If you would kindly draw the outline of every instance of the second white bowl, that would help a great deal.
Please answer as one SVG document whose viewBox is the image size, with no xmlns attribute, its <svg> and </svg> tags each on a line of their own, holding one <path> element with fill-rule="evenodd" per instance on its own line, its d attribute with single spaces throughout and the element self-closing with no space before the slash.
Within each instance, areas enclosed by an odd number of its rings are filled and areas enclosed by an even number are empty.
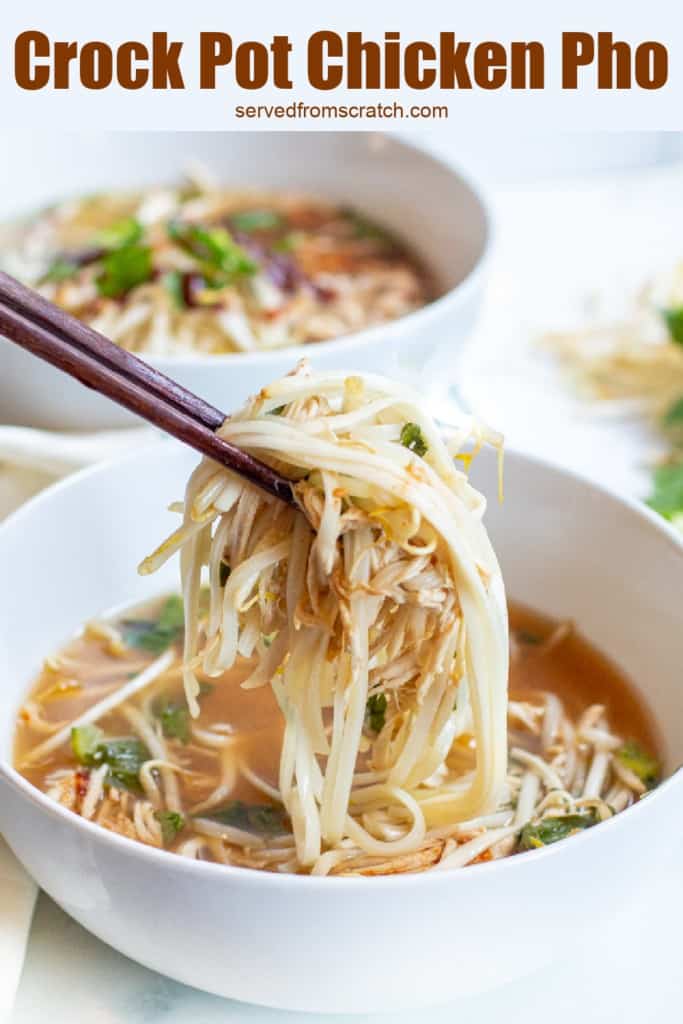
<svg viewBox="0 0 683 1024">
<path fill-rule="evenodd" d="M 473 326 L 481 301 L 491 231 L 488 212 L 480 195 L 462 174 L 424 151 L 394 137 L 367 133 L 120 133 L 68 136 L 60 146 L 46 147 L 47 157 L 38 165 L 16 148 L 0 169 L 0 219 L 11 219 L 64 196 L 179 180 L 191 160 L 200 160 L 228 185 L 309 192 L 348 205 L 377 220 L 406 242 L 431 271 L 441 297 L 420 310 L 388 324 L 322 343 L 258 353 L 149 359 L 156 367 L 219 408 L 233 410 L 267 381 L 283 376 L 305 355 L 314 356 L 318 369 L 356 368 L 360 372 L 380 372 L 409 380 L 414 385 L 451 378 L 457 350 Z M 123 426 L 134 422 L 132 415 L 0 338 L 0 422 L 55 429 L 93 430 Z"/>
</svg>

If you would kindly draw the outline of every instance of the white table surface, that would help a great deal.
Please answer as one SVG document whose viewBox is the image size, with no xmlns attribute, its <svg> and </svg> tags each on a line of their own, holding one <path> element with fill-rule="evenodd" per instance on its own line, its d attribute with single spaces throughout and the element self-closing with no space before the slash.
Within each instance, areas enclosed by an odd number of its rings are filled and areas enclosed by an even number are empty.
<svg viewBox="0 0 683 1024">
<path fill-rule="evenodd" d="M 683 258 L 683 166 L 673 168 L 497 189 L 493 197 L 498 217 L 498 243 L 488 304 L 481 326 L 459 365 L 460 391 L 469 405 L 505 433 L 511 444 L 566 463 L 627 493 L 642 496 L 648 489 L 646 463 L 656 448 L 656 440 L 643 425 L 625 422 L 605 423 L 569 396 L 555 367 L 529 343 L 542 327 L 561 324 L 601 282 L 608 289 L 624 290 L 655 268 Z M 683 917 L 683 870 L 653 879 L 644 864 L 642 879 L 635 878 L 620 920 L 600 929 L 598 949 L 594 942 L 601 909 L 586 924 L 586 944 L 569 959 L 495 992 L 424 1013 L 375 1018 L 386 1022 L 425 1021 L 441 1024 L 459 1019 L 484 1024 L 503 1021 L 602 1022 L 680 1020 L 683 979 L 680 964 L 680 934 Z M 278 1013 L 214 998 L 176 984 L 130 962 L 85 933 L 45 897 L 40 897 L 11 1024 L 182 1024 L 214 1024 L 237 1021 L 253 1024 L 314 1020 L 313 1016 Z M 514 943 L 514 921 L 510 924 L 510 941 Z"/>
</svg>

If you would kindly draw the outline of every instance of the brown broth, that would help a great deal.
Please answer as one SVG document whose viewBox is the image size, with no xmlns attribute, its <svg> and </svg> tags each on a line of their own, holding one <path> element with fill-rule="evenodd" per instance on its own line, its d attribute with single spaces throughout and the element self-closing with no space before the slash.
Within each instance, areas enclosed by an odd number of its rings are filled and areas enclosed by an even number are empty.
<svg viewBox="0 0 683 1024">
<path fill-rule="evenodd" d="M 276 787 L 283 730 L 282 717 L 271 689 L 242 690 L 240 685 L 252 666 L 245 660 L 241 665 L 217 678 L 199 677 L 209 690 L 200 699 L 200 714 L 195 725 L 204 729 L 219 723 L 230 727 L 235 734 L 238 753 L 253 771 Z M 78 666 L 77 672 L 57 674 L 47 663 L 30 692 L 29 701 L 42 697 L 43 716 L 48 722 L 61 723 L 72 720 L 106 694 L 99 689 L 115 680 L 120 686 L 155 657 L 144 651 L 129 649 L 125 655 L 111 655 L 105 651 L 100 640 L 84 634 L 74 639 L 60 651 L 60 657 Z M 23 711 L 19 713 L 14 746 L 14 764 L 33 785 L 45 790 L 47 779 L 57 768 L 79 768 L 69 743 L 36 764 L 24 765 L 27 754 L 47 737 L 26 722 Z M 180 779 L 181 792 L 188 802 L 198 803 L 214 790 L 220 762 L 197 744 L 168 740 L 185 764 L 194 771 L 211 775 L 210 781 L 203 785 L 199 779 Z M 140 707 L 152 694 L 183 701 L 180 673 L 176 673 L 175 678 L 160 685 L 154 684 L 131 702 Z M 132 728 L 124 715 L 115 710 L 97 721 L 107 736 L 131 736 Z M 240 776 L 230 797 L 248 802 L 267 802 L 267 798 L 244 778 Z M 156 618 L 160 602 L 133 611 L 136 618 Z M 80 687 L 74 692 L 73 684 Z"/>
<path fill-rule="evenodd" d="M 551 691 L 562 700 L 570 717 L 577 718 L 590 704 L 605 704 L 611 729 L 626 739 L 633 739 L 646 749 L 656 753 L 660 748 L 659 735 L 653 715 L 633 684 L 621 670 L 572 627 L 558 645 L 545 652 L 542 644 L 519 644 L 523 654 L 518 660 L 512 659 L 510 675 L 510 696 L 515 699 L 528 699 L 538 695 L 539 691 Z M 557 627 L 557 621 L 512 601 L 509 606 L 510 630 L 512 635 L 520 633 L 546 641 Z"/>
<path fill-rule="evenodd" d="M 570 629 L 560 642 L 549 649 L 548 641 L 558 623 L 518 604 L 510 604 L 510 625 L 517 656 L 512 658 L 510 696 L 518 700 L 537 700 L 543 690 L 559 695 L 571 717 L 576 718 L 590 704 L 605 704 L 611 728 L 625 739 L 633 739 L 655 755 L 659 746 L 654 718 L 640 696 L 621 671 L 577 632 Z M 69 642 L 59 654 L 64 667 L 57 671 L 48 660 L 32 689 L 17 722 L 14 750 L 15 766 L 30 782 L 43 791 L 49 788 L 48 778 L 57 769 L 79 769 L 69 742 L 36 764 L 24 764 L 28 753 L 49 735 L 30 723 L 25 709 L 39 699 L 44 721 L 63 724 L 71 721 L 116 686 L 120 686 L 154 659 L 155 655 L 129 647 L 124 654 L 107 652 L 102 640 L 85 633 Z M 238 757 L 266 782 L 276 788 L 283 731 L 282 717 L 270 687 L 244 691 L 240 685 L 252 666 L 246 662 L 217 678 L 203 680 L 210 685 L 200 700 L 200 714 L 195 724 L 201 730 L 221 724 L 233 731 Z M 194 743 L 166 739 L 175 760 L 196 774 L 178 777 L 184 805 L 192 807 L 208 797 L 219 783 L 221 764 L 219 756 Z M 180 671 L 151 686 L 132 700 L 139 707 L 159 695 L 183 701 Z M 263 792 L 240 774 L 229 799 L 261 804 L 270 802 Z M 108 736 L 131 736 L 132 728 L 122 712 L 114 711 L 97 722 Z M 158 601 L 132 612 L 136 618 L 156 619 L 162 602 Z"/>
</svg>

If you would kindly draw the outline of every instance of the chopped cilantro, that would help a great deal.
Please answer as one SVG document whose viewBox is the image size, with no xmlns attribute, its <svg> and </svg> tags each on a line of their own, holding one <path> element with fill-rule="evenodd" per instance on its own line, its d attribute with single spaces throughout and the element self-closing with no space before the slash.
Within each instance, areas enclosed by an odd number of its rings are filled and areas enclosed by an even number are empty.
<svg viewBox="0 0 683 1024">
<path fill-rule="evenodd" d="M 95 239 L 96 244 L 108 250 L 113 250 L 135 244 L 143 238 L 143 226 L 134 218 L 130 217 L 121 220 L 104 229 L 98 233 Z"/>
<path fill-rule="evenodd" d="M 177 308 L 185 308 L 186 304 L 183 286 L 183 275 L 180 271 L 172 270 L 164 274 L 163 279 L 163 284 L 165 289 L 172 299 Z"/>
<path fill-rule="evenodd" d="M 289 233 L 276 240 L 271 247 L 272 251 L 282 253 L 288 253 L 295 250 L 301 238 L 301 234 L 296 232 L 289 232 Z"/>
<path fill-rule="evenodd" d="M 173 811 L 163 810 L 155 812 L 154 816 L 160 825 L 161 829 L 163 845 L 170 846 L 174 841 L 179 832 L 185 827 L 185 820 L 183 815 Z"/>
<path fill-rule="evenodd" d="M 658 466 L 655 471 L 653 481 L 653 492 L 647 503 L 654 510 L 667 519 L 672 520 L 678 516 L 683 515 L 683 461 Z"/>
<path fill-rule="evenodd" d="M 104 784 L 140 792 L 139 772 L 143 763 L 150 758 L 149 751 L 143 742 L 136 737 L 127 737 L 112 739 L 104 739 L 102 730 L 94 726 L 73 727 L 71 734 L 72 749 L 78 761 L 86 766 L 95 767 L 106 764 L 109 770 Z"/>
<path fill-rule="evenodd" d="M 247 232 L 276 230 L 284 225 L 283 216 L 274 210 L 262 209 L 239 211 L 230 216 L 231 226 L 238 231 Z"/>
<path fill-rule="evenodd" d="M 248 804 L 240 800 L 233 800 L 223 808 L 206 815 L 212 821 L 248 832 L 264 835 L 280 835 L 289 831 L 286 814 L 284 810 L 273 805 L 265 804 Z"/>
<path fill-rule="evenodd" d="M 104 737 L 104 733 L 100 728 L 93 724 L 73 727 L 71 731 L 71 744 L 74 755 L 79 762 L 85 764 L 87 763 L 87 759 L 93 755 L 97 747 L 102 741 Z"/>
<path fill-rule="evenodd" d="M 345 219 L 350 222 L 354 230 L 355 237 L 365 239 L 369 239 L 391 245 L 393 244 L 391 239 L 385 230 L 355 210 L 345 210 L 344 215 Z"/>
<path fill-rule="evenodd" d="M 104 257 L 102 269 L 96 279 L 97 287 L 100 295 L 110 298 L 120 298 L 133 288 L 149 280 L 153 275 L 152 255 L 150 247 L 135 244 L 129 244 L 113 250 Z"/>
<path fill-rule="evenodd" d="M 184 744 L 188 743 L 190 738 L 190 716 L 188 707 L 184 702 L 174 701 L 167 697 L 163 696 L 156 699 L 152 706 L 153 713 L 159 720 L 165 737 L 171 739 L 178 739 Z"/>
<path fill-rule="evenodd" d="M 136 791 L 140 791 L 139 773 L 143 763 L 150 758 L 150 754 L 144 743 L 136 737 L 127 737 L 103 742 L 96 750 L 94 756 L 96 763 L 106 763 L 109 767 L 109 773 L 107 779 L 109 785 L 117 785 L 124 788 Z"/>
<path fill-rule="evenodd" d="M 683 305 L 681 306 L 665 309 L 662 312 L 671 340 L 679 345 L 683 345 Z"/>
<path fill-rule="evenodd" d="M 61 282 L 73 276 L 79 269 L 78 264 L 64 257 L 57 257 L 49 267 L 41 279 L 41 283 L 52 282 Z"/>
<path fill-rule="evenodd" d="M 164 629 L 179 630 L 183 628 L 184 624 L 184 606 L 182 597 L 178 595 L 173 595 L 165 600 L 159 620 L 159 626 Z"/>
<path fill-rule="evenodd" d="M 520 847 L 524 850 L 529 850 L 552 844 L 567 837 L 576 832 L 596 825 L 598 820 L 595 812 L 587 814 L 571 814 L 554 817 L 547 817 L 543 819 L 536 825 L 528 824 L 523 828 L 520 838 Z"/>
<path fill-rule="evenodd" d="M 667 429 L 676 429 L 683 428 L 683 396 L 672 404 L 665 414 L 662 420 L 662 425 Z"/>
<path fill-rule="evenodd" d="M 370 696 L 367 701 L 365 718 L 366 726 L 375 733 L 380 733 L 386 721 L 387 699 L 385 693 L 378 693 Z"/>
<path fill-rule="evenodd" d="M 618 750 L 615 755 L 623 766 L 632 772 L 650 789 L 658 784 L 661 768 L 657 759 L 653 757 L 644 750 L 634 741 L 629 741 Z"/>
<path fill-rule="evenodd" d="M 127 645 L 146 650 L 155 654 L 160 654 L 170 646 L 179 640 L 184 626 L 183 599 L 175 595 L 168 598 L 164 604 L 158 620 L 125 620 L 122 624 L 124 639 Z"/>
<path fill-rule="evenodd" d="M 223 228 L 208 229 L 197 225 L 175 221 L 168 223 L 168 234 L 175 243 L 201 263 L 208 285 L 219 287 L 229 284 L 236 278 L 255 273 L 257 266 L 241 246 L 235 242 L 228 231 Z"/>
<path fill-rule="evenodd" d="M 400 436 L 400 443 L 407 448 L 422 458 L 428 452 L 428 446 L 422 434 L 421 428 L 416 423 L 408 422 L 403 426 Z"/>
</svg>

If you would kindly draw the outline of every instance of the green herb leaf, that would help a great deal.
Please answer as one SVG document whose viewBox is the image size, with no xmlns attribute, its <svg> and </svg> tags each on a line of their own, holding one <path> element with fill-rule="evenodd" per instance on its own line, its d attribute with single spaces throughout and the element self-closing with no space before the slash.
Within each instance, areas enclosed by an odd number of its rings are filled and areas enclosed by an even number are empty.
<svg viewBox="0 0 683 1024">
<path fill-rule="evenodd" d="M 366 727 L 375 733 L 380 733 L 386 721 L 387 699 L 385 693 L 378 693 L 370 696 L 367 701 L 365 719 Z"/>
<path fill-rule="evenodd" d="M 104 785 L 121 787 L 136 792 L 140 792 L 139 772 L 143 763 L 151 757 L 145 744 L 136 737 L 128 737 L 112 739 L 104 739 L 102 730 L 92 725 L 72 728 L 71 736 L 72 750 L 80 763 L 90 767 L 97 767 L 105 763 L 109 769 Z"/>
<path fill-rule="evenodd" d="M 172 270 L 164 274 L 162 279 L 164 287 L 172 299 L 177 308 L 186 308 L 185 297 L 183 287 L 183 275 L 180 271 Z"/>
<path fill-rule="evenodd" d="M 286 253 L 293 252 L 297 247 L 302 237 L 301 232 L 290 232 L 272 243 L 271 249 L 275 252 Z"/>
<path fill-rule="evenodd" d="M 178 701 L 174 701 L 166 697 L 160 697 L 153 702 L 152 709 L 154 714 L 160 721 L 165 738 L 180 740 L 184 745 L 190 741 L 190 715 L 187 705 Z"/>
<path fill-rule="evenodd" d="M 662 313 L 669 332 L 671 340 L 679 345 L 683 345 L 683 306 L 679 306 L 668 309 L 664 309 Z"/>
<path fill-rule="evenodd" d="M 97 287 L 100 295 L 111 298 L 118 298 L 124 295 L 133 288 L 149 280 L 153 275 L 152 255 L 150 247 L 132 244 L 111 251 L 105 256 L 102 269 L 96 280 Z"/>
<path fill-rule="evenodd" d="M 268 231 L 280 229 L 285 222 L 281 214 L 273 210 L 263 209 L 241 211 L 230 215 L 230 223 L 235 230 L 247 233 L 259 231 Z"/>
<path fill-rule="evenodd" d="M 240 800 L 234 800 L 221 809 L 206 815 L 212 821 L 248 832 L 263 835 L 279 835 L 289 832 L 287 816 L 283 809 L 270 804 L 248 804 Z"/>
<path fill-rule="evenodd" d="M 79 268 L 77 264 L 63 257 L 59 257 L 54 260 L 40 280 L 40 283 L 55 282 L 60 282 L 66 280 L 71 277 L 77 272 Z"/>
<path fill-rule="evenodd" d="M 661 772 L 659 761 L 648 753 L 634 741 L 629 741 L 617 751 L 615 755 L 623 766 L 632 772 L 650 789 L 656 786 L 660 778 Z"/>
<path fill-rule="evenodd" d="M 174 242 L 200 262 L 208 285 L 219 287 L 230 283 L 236 278 L 256 273 L 257 265 L 232 238 L 228 231 L 222 228 L 207 229 L 200 226 L 175 221 L 168 224 L 168 234 Z"/>
<path fill-rule="evenodd" d="M 681 396 L 667 411 L 662 419 L 662 424 L 665 429 L 674 429 L 683 428 L 683 396 Z"/>
<path fill-rule="evenodd" d="M 357 238 L 370 239 L 393 246 L 393 241 L 385 230 L 355 210 L 344 210 L 344 218 L 353 225 L 354 233 Z"/>
<path fill-rule="evenodd" d="M 100 231 L 95 238 L 95 244 L 110 250 L 119 249 L 126 246 L 133 245 L 141 240 L 144 232 L 141 223 L 134 218 L 130 217 L 121 220 Z"/>
<path fill-rule="evenodd" d="M 162 840 L 164 846 L 170 846 L 174 841 L 179 832 L 185 827 L 185 819 L 183 815 L 177 812 L 164 810 L 154 812 L 154 816 L 161 826 Z"/>
<path fill-rule="evenodd" d="M 106 763 L 110 769 L 105 784 L 119 786 L 123 788 L 137 792 L 141 791 L 139 776 L 140 769 L 145 761 L 150 759 L 150 754 L 144 743 L 135 736 L 105 741 L 98 746 L 93 756 L 93 763 L 98 764 Z"/>
<path fill-rule="evenodd" d="M 520 838 L 520 847 L 524 850 L 529 850 L 552 844 L 565 838 L 578 831 L 591 827 L 596 824 L 598 820 L 595 812 L 588 814 L 575 814 L 544 818 L 536 825 L 528 824 L 523 828 Z"/>
<path fill-rule="evenodd" d="M 408 422 L 403 426 L 400 436 L 400 443 L 407 448 L 422 458 L 428 452 L 428 446 L 422 434 L 421 428 L 416 423 Z"/>
<path fill-rule="evenodd" d="M 679 515 L 683 515 L 683 461 L 659 466 L 655 471 L 653 481 L 654 485 L 653 492 L 647 503 L 655 511 L 670 520 Z"/>
<path fill-rule="evenodd" d="M 184 625 L 183 601 L 179 596 L 175 595 L 166 600 L 163 606 L 158 620 L 123 620 L 122 629 L 124 640 L 127 645 L 148 651 L 154 654 L 160 654 L 180 639 Z"/>
<path fill-rule="evenodd" d="M 181 631 L 184 626 L 184 605 L 182 597 L 178 595 L 171 595 L 164 603 L 159 620 L 159 628 L 166 630 Z"/>
<path fill-rule="evenodd" d="M 79 762 L 83 764 L 87 764 L 89 759 L 93 756 L 97 748 L 101 743 L 104 737 L 104 732 L 94 724 L 79 726 L 71 728 L 71 744 L 74 755 Z"/>
</svg>

